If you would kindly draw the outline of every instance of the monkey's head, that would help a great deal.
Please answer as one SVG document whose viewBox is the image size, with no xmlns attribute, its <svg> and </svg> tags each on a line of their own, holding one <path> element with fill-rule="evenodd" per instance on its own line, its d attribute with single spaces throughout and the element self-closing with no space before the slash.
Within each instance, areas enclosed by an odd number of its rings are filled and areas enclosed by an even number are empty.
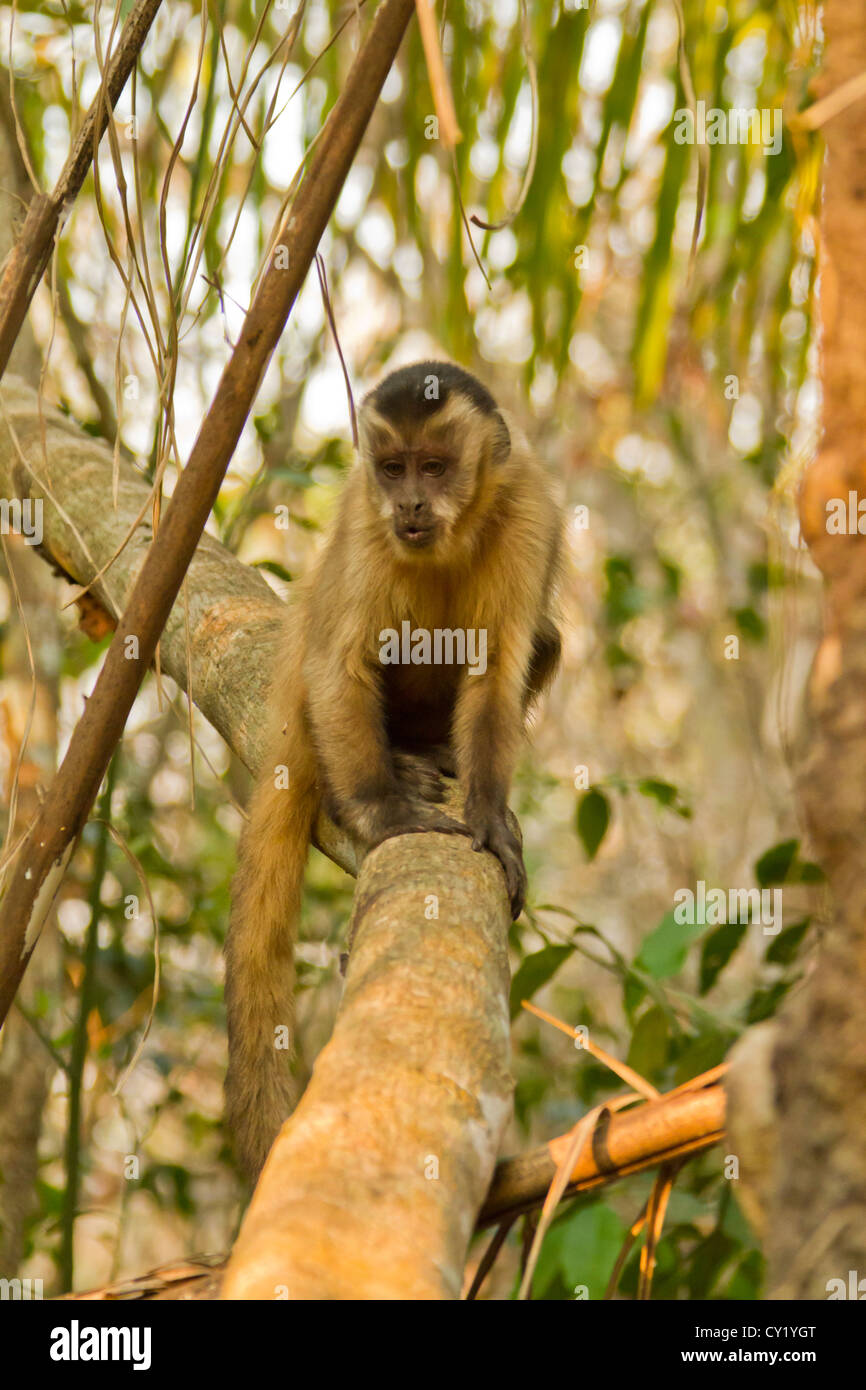
<svg viewBox="0 0 866 1390">
<path fill-rule="evenodd" d="M 511 452 L 509 431 L 492 396 L 475 377 L 454 364 L 427 360 L 392 372 L 364 399 L 359 414 L 360 451 L 366 470 L 369 500 L 402 555 L 444 560 L 471 514 L 482 508 L 496 487 L 496 475 Z"/>
</svg>

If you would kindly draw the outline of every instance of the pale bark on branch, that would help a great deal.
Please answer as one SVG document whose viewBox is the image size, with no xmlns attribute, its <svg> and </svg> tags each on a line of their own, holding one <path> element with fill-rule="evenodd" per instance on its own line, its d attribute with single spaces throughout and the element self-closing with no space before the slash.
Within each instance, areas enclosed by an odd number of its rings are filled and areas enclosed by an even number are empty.
<svg viewBox="0 0 866 1390">
<path fill-rule="evenodd" d="M 36 392 L 20 378 L 8 373 L 0 386 L 0 496 L 43 501 L 42 556 L 80 586 L 87 584 L 113 621 L 121 615 L 153 541 L 150 519 L 142 519 L 106 574 L 92 583 L 130 532 L 149 495 L 148 483 L 132 466 L 120 460 L 117 508 L 112 507 L 113 452 L 59 411 L 38 401 Z M 263 705 L 267 697 L 273 653 L 282 626 L 284 606 L 259 572 L 241 563 L 214 538 L 203 535 L 187 572 L 186 591 L 169 613 L 160 644 L 161 669 L 186 691 L 188 668 L 193 701 L 245 765 L 255 772 L 259 763 Z M 323 817 L 316 836 L 321 849 L 350 873 L 357 869 L 359 847 Z M 188 609 L 189 649 L 187 645 L 185 603 Z"/>
<path fill-rule="evenodd" d="M 464 838 L 425 833 L 386 841 L 366 858 L 358 880 L 345 991 L 332 1037 L 319 1056 L 305 1094 L 277 1138 L 255 1192 L 226 1272 L 221 1296 L 230 1299 L 444 1299 L 460 1297 L 467 1250 L 511 1108 L 507 938 L 509 915 L 501 869 L 490 855 L 474 853 Z"/>
</svg>

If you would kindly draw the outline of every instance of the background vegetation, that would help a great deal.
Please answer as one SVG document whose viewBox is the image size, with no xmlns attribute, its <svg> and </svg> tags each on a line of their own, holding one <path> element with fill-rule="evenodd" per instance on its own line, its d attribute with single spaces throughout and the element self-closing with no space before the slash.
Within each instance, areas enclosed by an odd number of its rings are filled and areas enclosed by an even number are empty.
<svg viewBox="0 0 866 1390">
<path fill-rule="evenodd" d="M 538 721 L 514 791 L 531 873 L 530 907 L 512 933 L 515 1002 L 531 995 L 666 1089 L 718 1063 L 745 1025 L 770 1015 L 803 969 L 816 877 L 798 830 L 788 776 L 799 702 L 815 635 L 818 583 L 797 535 L 792 490 L 816 438 L 813 308 L 819 253 L 816 219 L 821 143 L 790 126 L 821 53 L 812 5 L 683 0 L 684 54 L 679 53 L 679 6 L 662 0 L 533 0 L 527 53 L 517 0 L 448 0 L 442 36 L 463 139 L 452 158 L 431 132 L 432 101 L 418 33 L 413 25 L 322 246 L 343 350 L 358 394 L 388 366 L 429 354 L 457 357 L 519 414 L 562 483 L 570 514 L 564 669 Z M 196 715 L 192 751 L 183 699 L 147 678 L 101 805 L 146 875 L 159 924 L 162 983 L 155 1018 L 140 1061 L 115 1095 L 150 1011 L 155 936 L 137 872 L 103 823 L 91 823 L 67 878 L 57 915 L 56 972 L 26 1003 L 32 1027 L 55 1060 L 39 1138 L 38 1204 L 27 1213 L 23 1272 L 80 1288 L 231 1241 L 243 1193 L 220 1126 L 225 1051 L 220 959 L 245 779 L 216 734 Z M 368 7 L 308 0 L 293 49 L 285 42 L 296 7 L 214 0 L 202 9 L 177 1 L 160 13 L 112 132 L 62 234 L 51 283 L 39 289 L 32 316 L 44 367 L 44 393 L 171 483 L 208 404 L 286 190 L 339 90 Z M 308 277 L 213 515 L 212 531 L 282 590 L 307 564 L 352 456 L 345 394 L 316 279 Z M 107 41 L 111 11 L 26 1 L 0 10 L 4 53 L 13 58 L 15 110 L 4 122 L 42 184 L 52 184 L 100 73 L 93 33 Z M 653 1296 L 698 1299 L 760 1295 L 762 1262 L 715 1149 L 683 1170 L 670 1203 Z M 536 1020 L 522 1015 L 514 1026 L 516 1101 L 511 1153 L 558 1133 L 619 1086 L 607 1071 Z M 535 1297 L 602 1296 L 626 1231 L 648 1197 L 648 1176 L 566 1205 L 546 1241 L 533 1286 Z M 308 1068 L 331 1028 L 352 882 L 313 852 L 300 954 L 302 1068 Z M 62 752 L 105 647 L 80 634 L 68 609 L 57 627 L 42 612 L 41 702 L 56 707 L 56 749 Z M 700 880 L 722 888 L 786 884 L 784 932 L 677 925 L 673 893 Z M 685 105 L 684 73 L 708 107 L 782 110 L 783 147 L 677 144 L 673 113 Z M 14 590 L 2 581 L 3 732 L 0 767 L 9 803 L 29 704 L 29 674 Z M 516 1227 L 489 1293 L 510 1296 L 520 1253 Z M 468 214 L 512 224 L 468 237 L 459 198 Z M 701 167 L 706 171 L 700 247 L 690 260 Z M 637 1288 L 636 1254 L 619 1281 L 626 1296 Z M 536 133 L 537 157 L 525 201 L 518 201 Z M 70 1204 L 69 1167 L 82 1169 L 77 1201 Z"/>
</svg>

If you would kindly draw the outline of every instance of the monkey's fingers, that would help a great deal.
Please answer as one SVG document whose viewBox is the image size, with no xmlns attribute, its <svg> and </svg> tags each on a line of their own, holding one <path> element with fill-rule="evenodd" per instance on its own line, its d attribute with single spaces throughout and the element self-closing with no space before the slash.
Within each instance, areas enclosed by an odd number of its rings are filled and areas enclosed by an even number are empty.
<svg viewBox="0 0 866 1390">
<path fill-rule="evenodd" d="M 471 831 L 460 822 L 444 814 L 432 812 L 423 816 L 419 814 L 417 819 L 410 819 L 383 828 L 377 835 L 370 847 L 381 844 L 384 840 L 402 835 L 435 832 L 471 836 Z M 417 808 L 420 814 L 421 807 Z"/>
<path fill-rule="evenodd" d="M 525 903 L 527 884 L 527 877 L 521 854 L 508 851 L 505 855 L 498 853 L 497 857 L 504 870 L 512 917 L 513 922 L 517 920 L 521 913 Z"/>
<path fill-rule="evenodd" d="M 472 847 L 477 851 L 488 849 L 499 861 L 504 872 L 513 920 L 517 920 L 525 903 L 527 880 L 520 844 L 505 821 L 495 819 L 474 828 Z"/>
<path fill-rule="evenodd" d="M 444 814 L 440 813 L 434 817 L 435 823 L 425 828 L 433 829 L 443 833 L 459 834 L 463 836 L 470 837 L 472 833 L 470 829 L 462 822 Z"/>
</svg>

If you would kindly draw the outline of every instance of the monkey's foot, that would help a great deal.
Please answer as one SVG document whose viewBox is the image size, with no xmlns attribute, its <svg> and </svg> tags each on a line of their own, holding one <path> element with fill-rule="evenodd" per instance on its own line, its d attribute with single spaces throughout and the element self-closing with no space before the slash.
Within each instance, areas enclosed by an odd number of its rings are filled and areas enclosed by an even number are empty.
<svg viewBox="0 0 866 1390">
<path fill-rule="evenodd" d="M 442 777 L 435 762 L 423 754 L 400 749 L 393 751 L 392 758 L 395 773 L 408 798 L 414 803 L 421 802 L 438 804 L 445 800 L 446 788 Z"/>
</svg>

